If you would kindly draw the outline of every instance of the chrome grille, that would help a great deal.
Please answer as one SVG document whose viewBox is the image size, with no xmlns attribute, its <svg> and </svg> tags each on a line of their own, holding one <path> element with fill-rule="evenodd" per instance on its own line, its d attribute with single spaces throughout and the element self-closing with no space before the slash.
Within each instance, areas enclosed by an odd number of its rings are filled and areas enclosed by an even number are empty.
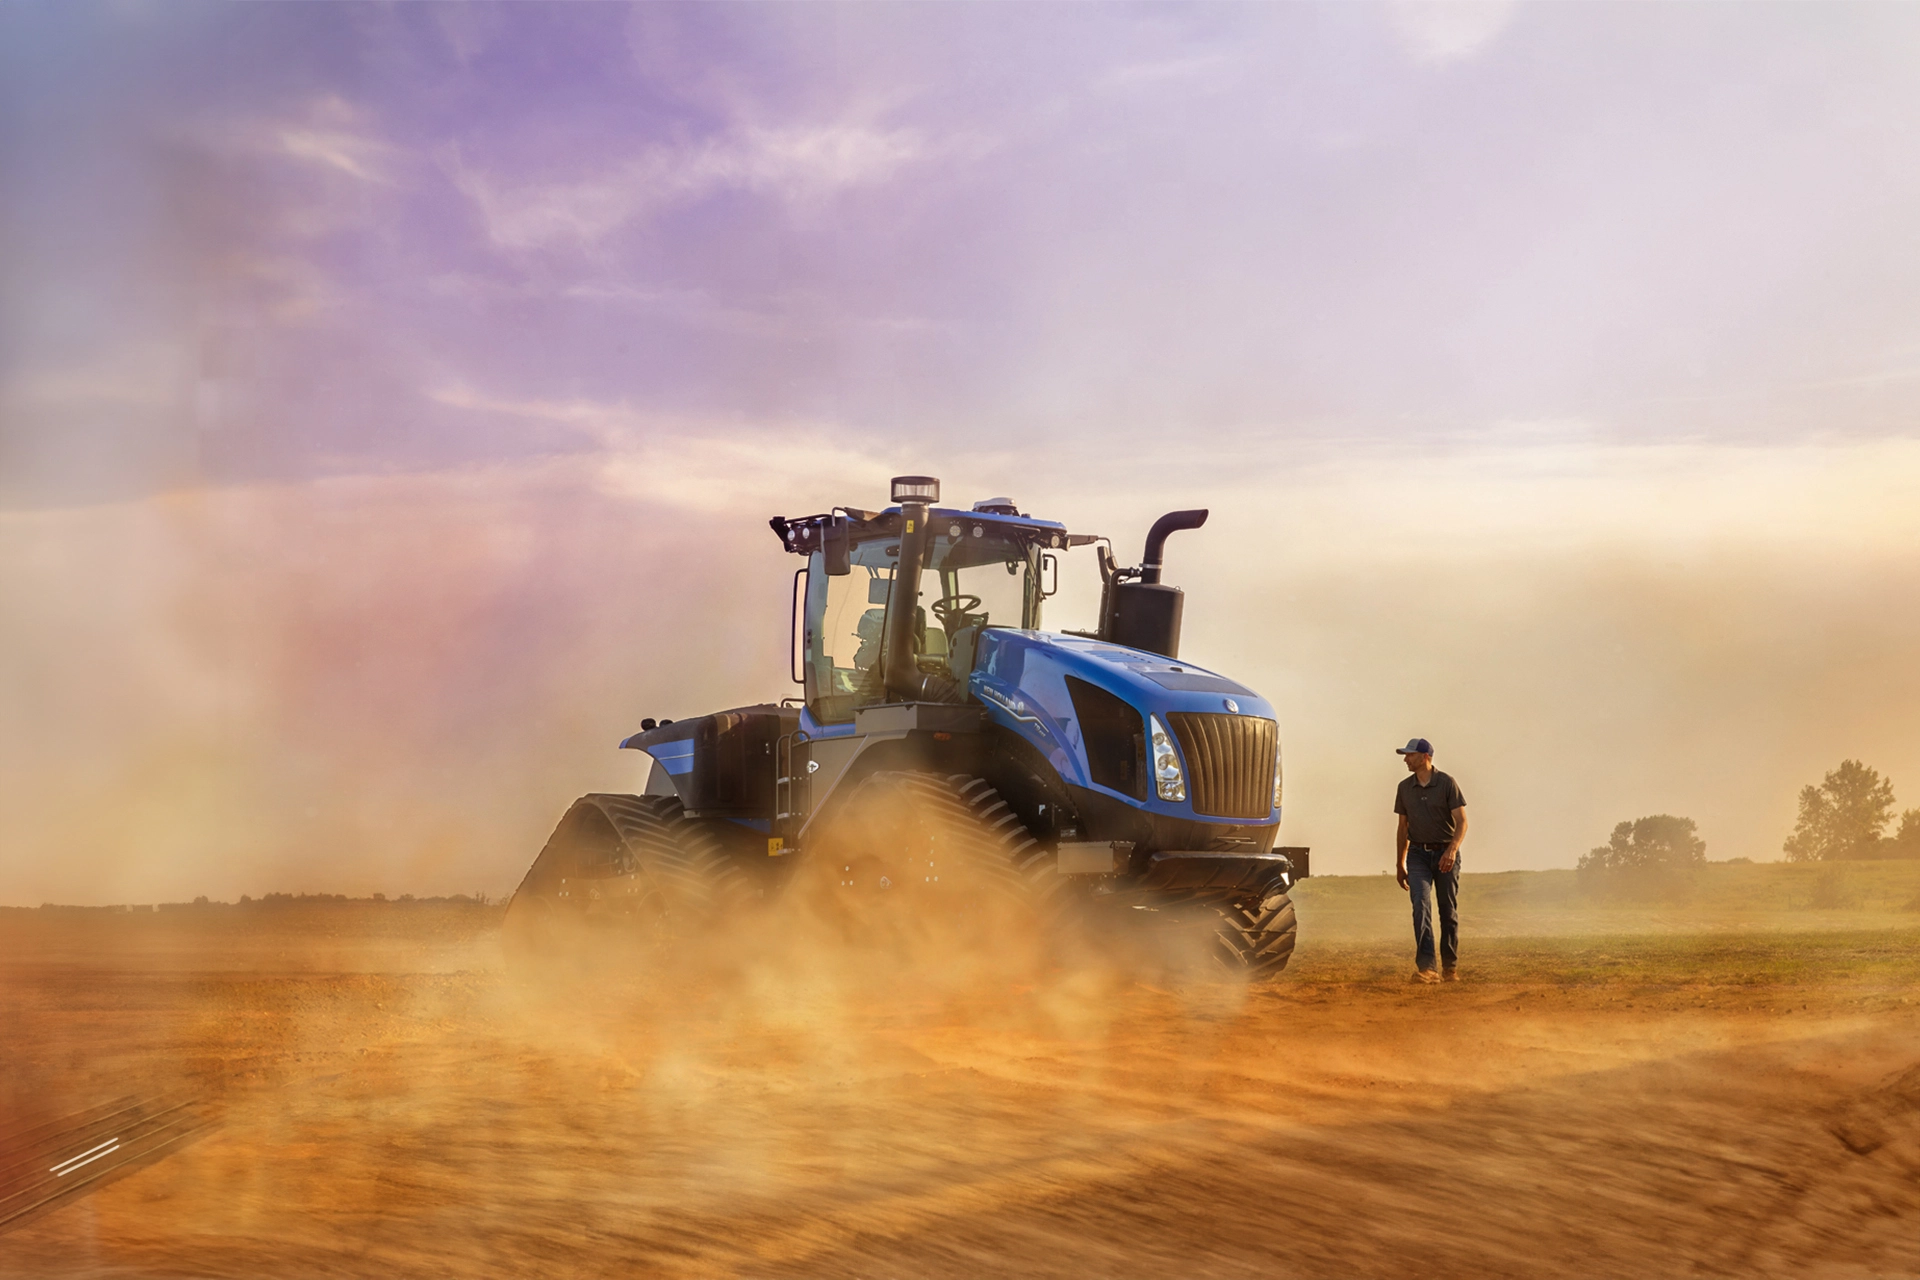
<svg viewBox="0 0 1920 1280">
<path fill-rule="evenodd" d="M 1214 713 L 1172 713 L 1168 716 L 1185 758 L 1188 789 L 1194 811 L 1199 815 L 1245 819 L 1264 819 L 1271 814 L 1277 741 L 1277 722 L 1259 717 Z"/>
</svg>

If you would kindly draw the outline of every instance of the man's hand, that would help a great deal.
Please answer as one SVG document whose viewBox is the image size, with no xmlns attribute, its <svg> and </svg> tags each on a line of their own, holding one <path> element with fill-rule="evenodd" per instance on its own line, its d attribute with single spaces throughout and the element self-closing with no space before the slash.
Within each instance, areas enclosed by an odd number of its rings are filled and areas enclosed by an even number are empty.
<svg viewBox="0 0 1920 1280">
<path fill-rule="evenodd" d="M 1409 879 L 1407 869 L 1407 861 L 1409 850 L 1409 819 L 1406 813 L 1402 812 L 1397 814 L 1397 828 L 1395 841 L 1397 865 L 1396 870 L 1396 878 L 1399 886 L 1404 892 L 1409 886 Z"/>
<path fill-rule="evenodd" d="M 1454 827 L 1454 833 L 1449 846 L 1439 863 L 1438 869 L 1441 874 L 1450 873 L 1457 862 L 1458 852 L 1469 830 L 1465 806 L 1456 806 L 1451 811 Z"/>
</svg>

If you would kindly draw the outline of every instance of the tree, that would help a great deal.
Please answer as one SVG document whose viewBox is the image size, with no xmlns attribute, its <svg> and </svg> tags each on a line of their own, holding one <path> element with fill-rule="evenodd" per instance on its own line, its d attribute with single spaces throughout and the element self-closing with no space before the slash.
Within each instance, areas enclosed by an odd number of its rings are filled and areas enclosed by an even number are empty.
<svg viewBox="0 0 1920 1280">
<path fill-rule="evenodd" d="M 1849 759 L 1827 774 L 1819 786 L 1807 785 L 1799 795 L 1799 813 L 1795 829 L 1782 846 L 1790 862 L 1869 857 L 1877 855 L 1882 835 L 1893 815 L 1894 797 L 1891 782 L 1858 761 Z"/>
<path fill-rule="evenodd" d="M 1896 834 L 1888 841 L 1887 856 L 1906 859 L 1920 859 L 1920 809 L 1910 809 L 1903 812 Z"/>
<path fill-rule="evenodd" d="M 1662 814 L 1617 823 L 1607 845 L 1594 848 L 1580 859 L 1578 869 L 1583 872 L 1647 871 L 1666 872 L 1690 870 L 1705 863 L 1706 844 L 1697 834 L 1697 823 L 1692 819 Z"/>
</svg>

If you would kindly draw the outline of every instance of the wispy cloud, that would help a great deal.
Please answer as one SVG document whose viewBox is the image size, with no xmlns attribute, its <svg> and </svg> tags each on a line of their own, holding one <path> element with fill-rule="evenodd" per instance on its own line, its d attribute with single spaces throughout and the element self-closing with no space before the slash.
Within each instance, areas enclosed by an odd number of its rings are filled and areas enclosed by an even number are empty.
<svg viewBox="0 0 1920 1280">
<path fill-rule="evenodd" d="M 1221 51 L 1171 58 L 1129 62 L 1111 67 L 1096 77 L 1095 87 L 1101 91 L 1121 93 L 1162 90 L 1189 92 L 1223 76 L 1235 64 L 1235 58 Z"/>
<path fill-rule="evenodd" d="M 39 413 L 97 409 L 156 410 L 177 402 L 191 381 L 189 360 L 183 348 L 162 342 L 142 341 L 107 349 L 81 361 L 23 368 L 0 384 L 0 405 L 16 413 Z"/>
<path fill-rule="evenodd" d="M 502 415 L 571 434 L 591 444 L 589 464 L 600 492 L 693 510 L 718 511 L 757 501 L 772 510 L 792 501 L 796 493 L 838 494 L 883 492 L 899 460 L 837 424 L 815 421 L 748 422 L 691 418 L 652 411 L 623 400 L 517 398 L 491 395 L 465 384 L 450 384 L 429 393 L 435 403 L 470 412 Z"/>
<path fill-rule="evenodd" d="M 500 247 L 518 249 L 592 245 L 631 222 L 668 207 L 692 202 L 723 190 L 743 190 L 793 204 L 813 203 L 852 188 L 880 185 L 928 151 L 921 135 L 910 129 L 881 129 L 855 123 L 775 128 L 750 127 L 691 144 L 655 146 L 604 174 L 571 182 L 515 184 L 472 169 L 456 152 L 452 165 L 458 186 L 482 211 L 491 240 Z"/>
<path fill-rule="evenodd" d="M 376 166 L 376 157 L 385 148 L 370 139 L 343 131 L 307 128 L 285 128 L 275 136 L 279 151 L 290 159 L 317 164 L 365 182 L 385 181 Z"/>
<path fill-rule="evenodd" d="M 186 131 L 195 145 L 227 159 L 278 160 L 371 184 L 390 184 L 402 152 L 380 136 L 369 111 L 337 95 L 327 94 L 272 114 L 200 121 Z"/>
<path fill-rule="evenodd" d="M 1395 0 L 1390 9 L 1394 29 L 1418 62 L 1444 64 L 1470 59 L 1493 41 L 1510 23 L 1516 11 L 1516 0 Z"/>
<path fill-rule="evenodd" d="M 602 448 L 621 448 L 661 425 L 664 420 L 635 408 L 625 401 L 606 402 L 580 398 L 570 399 L 520 398 L 492 395 L 463 382 L 451 382 L 431 390 L 427 397 L 435 403 L 464 411 L 502 415 L 566 429 Z"/>
</svg>

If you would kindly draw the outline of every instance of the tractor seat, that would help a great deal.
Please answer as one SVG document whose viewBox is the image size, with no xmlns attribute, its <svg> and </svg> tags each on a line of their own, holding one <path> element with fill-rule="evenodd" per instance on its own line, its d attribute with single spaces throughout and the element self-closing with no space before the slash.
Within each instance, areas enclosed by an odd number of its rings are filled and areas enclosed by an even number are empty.
<svg viewBox="0 0 1920 1280">
<path fill-rule="evenodd" d="M 872 668 L 878 660 L 883 640 L 885 613 L 884 608 L 870 608 L 862 613 L 856 623 L 855 634 L 860 642 L 852 660 L 855 668 L 862 671 Z"/>
</svg>

